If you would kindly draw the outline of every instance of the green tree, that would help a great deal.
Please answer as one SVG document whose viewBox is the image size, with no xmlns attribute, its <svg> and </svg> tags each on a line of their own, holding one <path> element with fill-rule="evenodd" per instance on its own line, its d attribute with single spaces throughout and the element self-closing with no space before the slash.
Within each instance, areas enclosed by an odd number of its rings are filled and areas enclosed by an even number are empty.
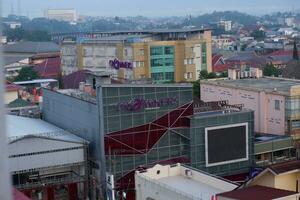
<svg viewBox="0 0 300 200">
<path fill-rule="evenodd" d="M 222 72 L 219 76 L 219 78 L 227 78 L 228 76 L 228 71 L 226 71 Z"/>
<path fill-rule="evenodd" d="M 193 95 L 196 97 L 200 98 L 200 80 L 192 82 L 193 86 Z"/>
<path fill-rule="evenodd" d="M 293 60 L 299 60 L 298 49 L 297 48 L 296 41 L 294 41 L 293 55 Z"/>
<path fill-rule="evenodd" d="M 15 78 L 15 81 L 27 81 L 31 80 L 36 79 L 39 77 L 37 72 L 32 69 L 34 68 L 30 67 L 24 67 L 19 71 L 19 75 Z"/>
<path fill-rule="evenodd" d="M 208 78 L 206 79 L 212 79 L 217 78 L 217 77 L 216 73 L 212 72 L 211 72 L 208 74 Z"/>
<path fill-rule="evenodd" d="M 7 28 L 8 29 L 4 29 L 4 33 L 7 37 L 8 41 L 22 41 L 20 40 L 27 41 L 51 41 L 51 38 L 48 32 L 39 30 L 26 30 L 22 28 L 11 29 Z"/>
<path fill-rule="evenodd" d="M 278 77 L 279 73 L 279 70 L 271 63 L 272 64 L 268 64 L 264 67 L 263 71 L 263 75 L 266 76 L 274 76 Z"/>
<path fill-rule="evenodd" d="M 255 40 L 263 40 L 265 37 L 265 32 L 264 31 L 256 30 L 254 31 L 249 35 L 252 37 L 254 37 Z"/>
<path fill-rule="evenodd" d="M 199 75 L 200 79 L 200 80 L 207 79 L 208 79 L 208 76 L 209 74 L 207 70 L 201 70 Z"/>
</svg>

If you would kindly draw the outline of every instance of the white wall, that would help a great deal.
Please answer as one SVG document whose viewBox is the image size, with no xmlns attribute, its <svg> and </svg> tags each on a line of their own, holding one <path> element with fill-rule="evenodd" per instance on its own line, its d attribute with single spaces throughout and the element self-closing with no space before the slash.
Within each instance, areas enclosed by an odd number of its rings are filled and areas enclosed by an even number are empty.
<svg viewBox="0 0 300 200">
<path fill-rule="evenodd" d="M 207 102 L 211 101 L 228 100 L 230 104 L 244 104 L 245 108 L 250 109 L 254 111 L 254 123 L 256 132 L 277 134 L 278 135 L 283 135 L 285 132 L 285 97 L 280 95 L 267 94 L 261 91 L 250 91 L 236 88 L 232 88 L 201 83 L 201 100 Z M 275 110 L 275 100 L 280 100 L 280 110 Z"/>
<path fill-rule="evenodd" d="M 85 161 L 83 148 L 77 149 L 69 149 L 69 148 L 83 147 L 79 144 L 60 141 L 51 140 L 39 138 L 25 138 L 14 143 L 9 144 L 8 151 L 9 149 L 9 156 L 14 156 L 19 155 L 18 157 L 9 157 L 10 170 L 11 172 L 39 168 L 50 167 L 59 165 L 63 165 L 75 163 L 84 162 Z M 61 150 L 61 151 L 51 152 L 54 150 Z M 68 150 L 62 151 L 62 149 L 68 149 Z M 43 152 L 42 154 L 38 154 L 38 152 Z M 21 155 L 25 153 L 27 155 Z"/>
</svg>

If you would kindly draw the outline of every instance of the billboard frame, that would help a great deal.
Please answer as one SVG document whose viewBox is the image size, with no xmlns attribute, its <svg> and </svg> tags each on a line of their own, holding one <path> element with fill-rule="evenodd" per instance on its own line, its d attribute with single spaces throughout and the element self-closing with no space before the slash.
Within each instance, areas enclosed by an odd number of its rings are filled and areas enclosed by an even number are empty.
<svg viewBox="0 0 300 200">
<path fill-rule="evenodd" d="M 216 166 L 233 163 L 245 161 L 248 161 L 249 159 L 249 133 L 248 126 L 249 128 L 248 122 L 244 123 L 240 123 L 219 126 L 209 127 L 205 128 L 205 161 L 206 167 L 211 167 Z M 232 160 L 224 161 L 219 162 L 210 164 L 208 162 L 208 132 L 211 130 L 225 129 L 228 128 L 240 127 L 241 126 L 245 126 L 246 128 L 246 157 L 244 158 L 236 159 Z"/>
</svg>

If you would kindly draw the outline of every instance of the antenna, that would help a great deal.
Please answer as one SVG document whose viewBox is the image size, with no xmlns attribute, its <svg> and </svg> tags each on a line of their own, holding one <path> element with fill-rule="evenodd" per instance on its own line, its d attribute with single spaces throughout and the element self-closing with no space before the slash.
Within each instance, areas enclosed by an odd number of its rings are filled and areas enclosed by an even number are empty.
<svg viewBox="0 0 300 200">
<path fill-rule="evenodd" d="M 14 15 L 14 4 L 15 3 L 11 2 L 11 15 Z"/>
<path fill-rule="evenodd" d="M 21 1 L 19 0 L 17 2 L 17 11 L 19 16 L 21 16 L 22 15 L 21 10 Z"/>
</svg>

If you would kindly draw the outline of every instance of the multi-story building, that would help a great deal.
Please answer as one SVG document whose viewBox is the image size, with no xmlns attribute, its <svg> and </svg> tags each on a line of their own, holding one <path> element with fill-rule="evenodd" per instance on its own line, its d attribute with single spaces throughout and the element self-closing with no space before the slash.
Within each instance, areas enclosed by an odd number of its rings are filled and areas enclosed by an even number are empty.
<svg viewBox="0 0 300 200">
<path fill-rule="evenodd" d="M 227 32 L 232 30 L 232 21 L 221 20 L 218 22 L 218 26 L 224 28 L 225 31 Z"/>
<path fill-rule="evenodd" d="M 255 126 L 255 132 L 260 133 L 269 133 L 278 135 L 291 134 L 296 138 L 298 137 L 300 128 L 300 117 L 299 113 L 300 99 L 300 84 L 299 80 L 278 78 L 265 77 L 263 78 L 252 78 L 232 80 L 201 81 L 201 99 L 208 102 L 214 100 L 228 100 L 230 104 L 244 104 L 245 108 L 254 110 Z"/>
<path fill-rule="evenodd" d="M 212 70 L 211 31 L 200 29 L 188 29 L 186 30 L 167 30 L 132 32 L 110 32 L 92 35 L 92 39 L 77 39 L 77 41 L 66 41 L 62 43 L 62 70 L 64 74 L 69 74 L 80 69 L 87 69 L 95 71 L 101 71 L 112 72 L 117 77 L 121 79 L 137 80 L 142 79 L 151 79 L 156 82 L 180 82 L 193 81 L 199 79 L 199 72 L 204 69 L 211 73 Z"/>
<path fill-rule="evenodd" d="M 224 50 L 228 50 L 233 51 L 235 50 L 236 43 L 234 39 L 235 38 L 227 37 L 218 37 L 214 36 L 212 39 L 213 47 Z"/>
<path fill-rule="evenodd" d="M 60 21 L 64 21 L 71 22 L 73 23 L 77 21 L 77 13 L 75 9 L 49 9 L 45 11 L 45 16 L 47 19 L 51 19 Z"/>
<path fill-rule="evenodd" d="M 44 90 L 43 103 L 43 115 L 46 120 L 74 133 L 90 141 L 90 150 L 92 162 L 95 166 L 92 171 L 94 175 L 99 177 L 97 187 L 104 183 L 107 174 L 115 180 L 114 190 L 119 198 L 124 191 L 129 199 L 134 199 L 134 171 L 140 167 L 146 168 L 155 164 L 183 163 L 213 174 L 223 176 L 228 176 L 241 173 L 248 173 L 254 162 L 253 112 L 242 109 L 240 105 L 230 106 L 225 102 L 215 102 L 207 104 L 194 103 L 191 85 L 168 84 L 130 85 L 126 84 L 118 85 L 111 85 L 102 85 L 97 88 L 96 96 L 90 95 L 95 93 L 90 89 L 83 91 L 70 89 L 54 91 Z M 233 138 L 228 140 L 225 138 Z"/>
</svg>

